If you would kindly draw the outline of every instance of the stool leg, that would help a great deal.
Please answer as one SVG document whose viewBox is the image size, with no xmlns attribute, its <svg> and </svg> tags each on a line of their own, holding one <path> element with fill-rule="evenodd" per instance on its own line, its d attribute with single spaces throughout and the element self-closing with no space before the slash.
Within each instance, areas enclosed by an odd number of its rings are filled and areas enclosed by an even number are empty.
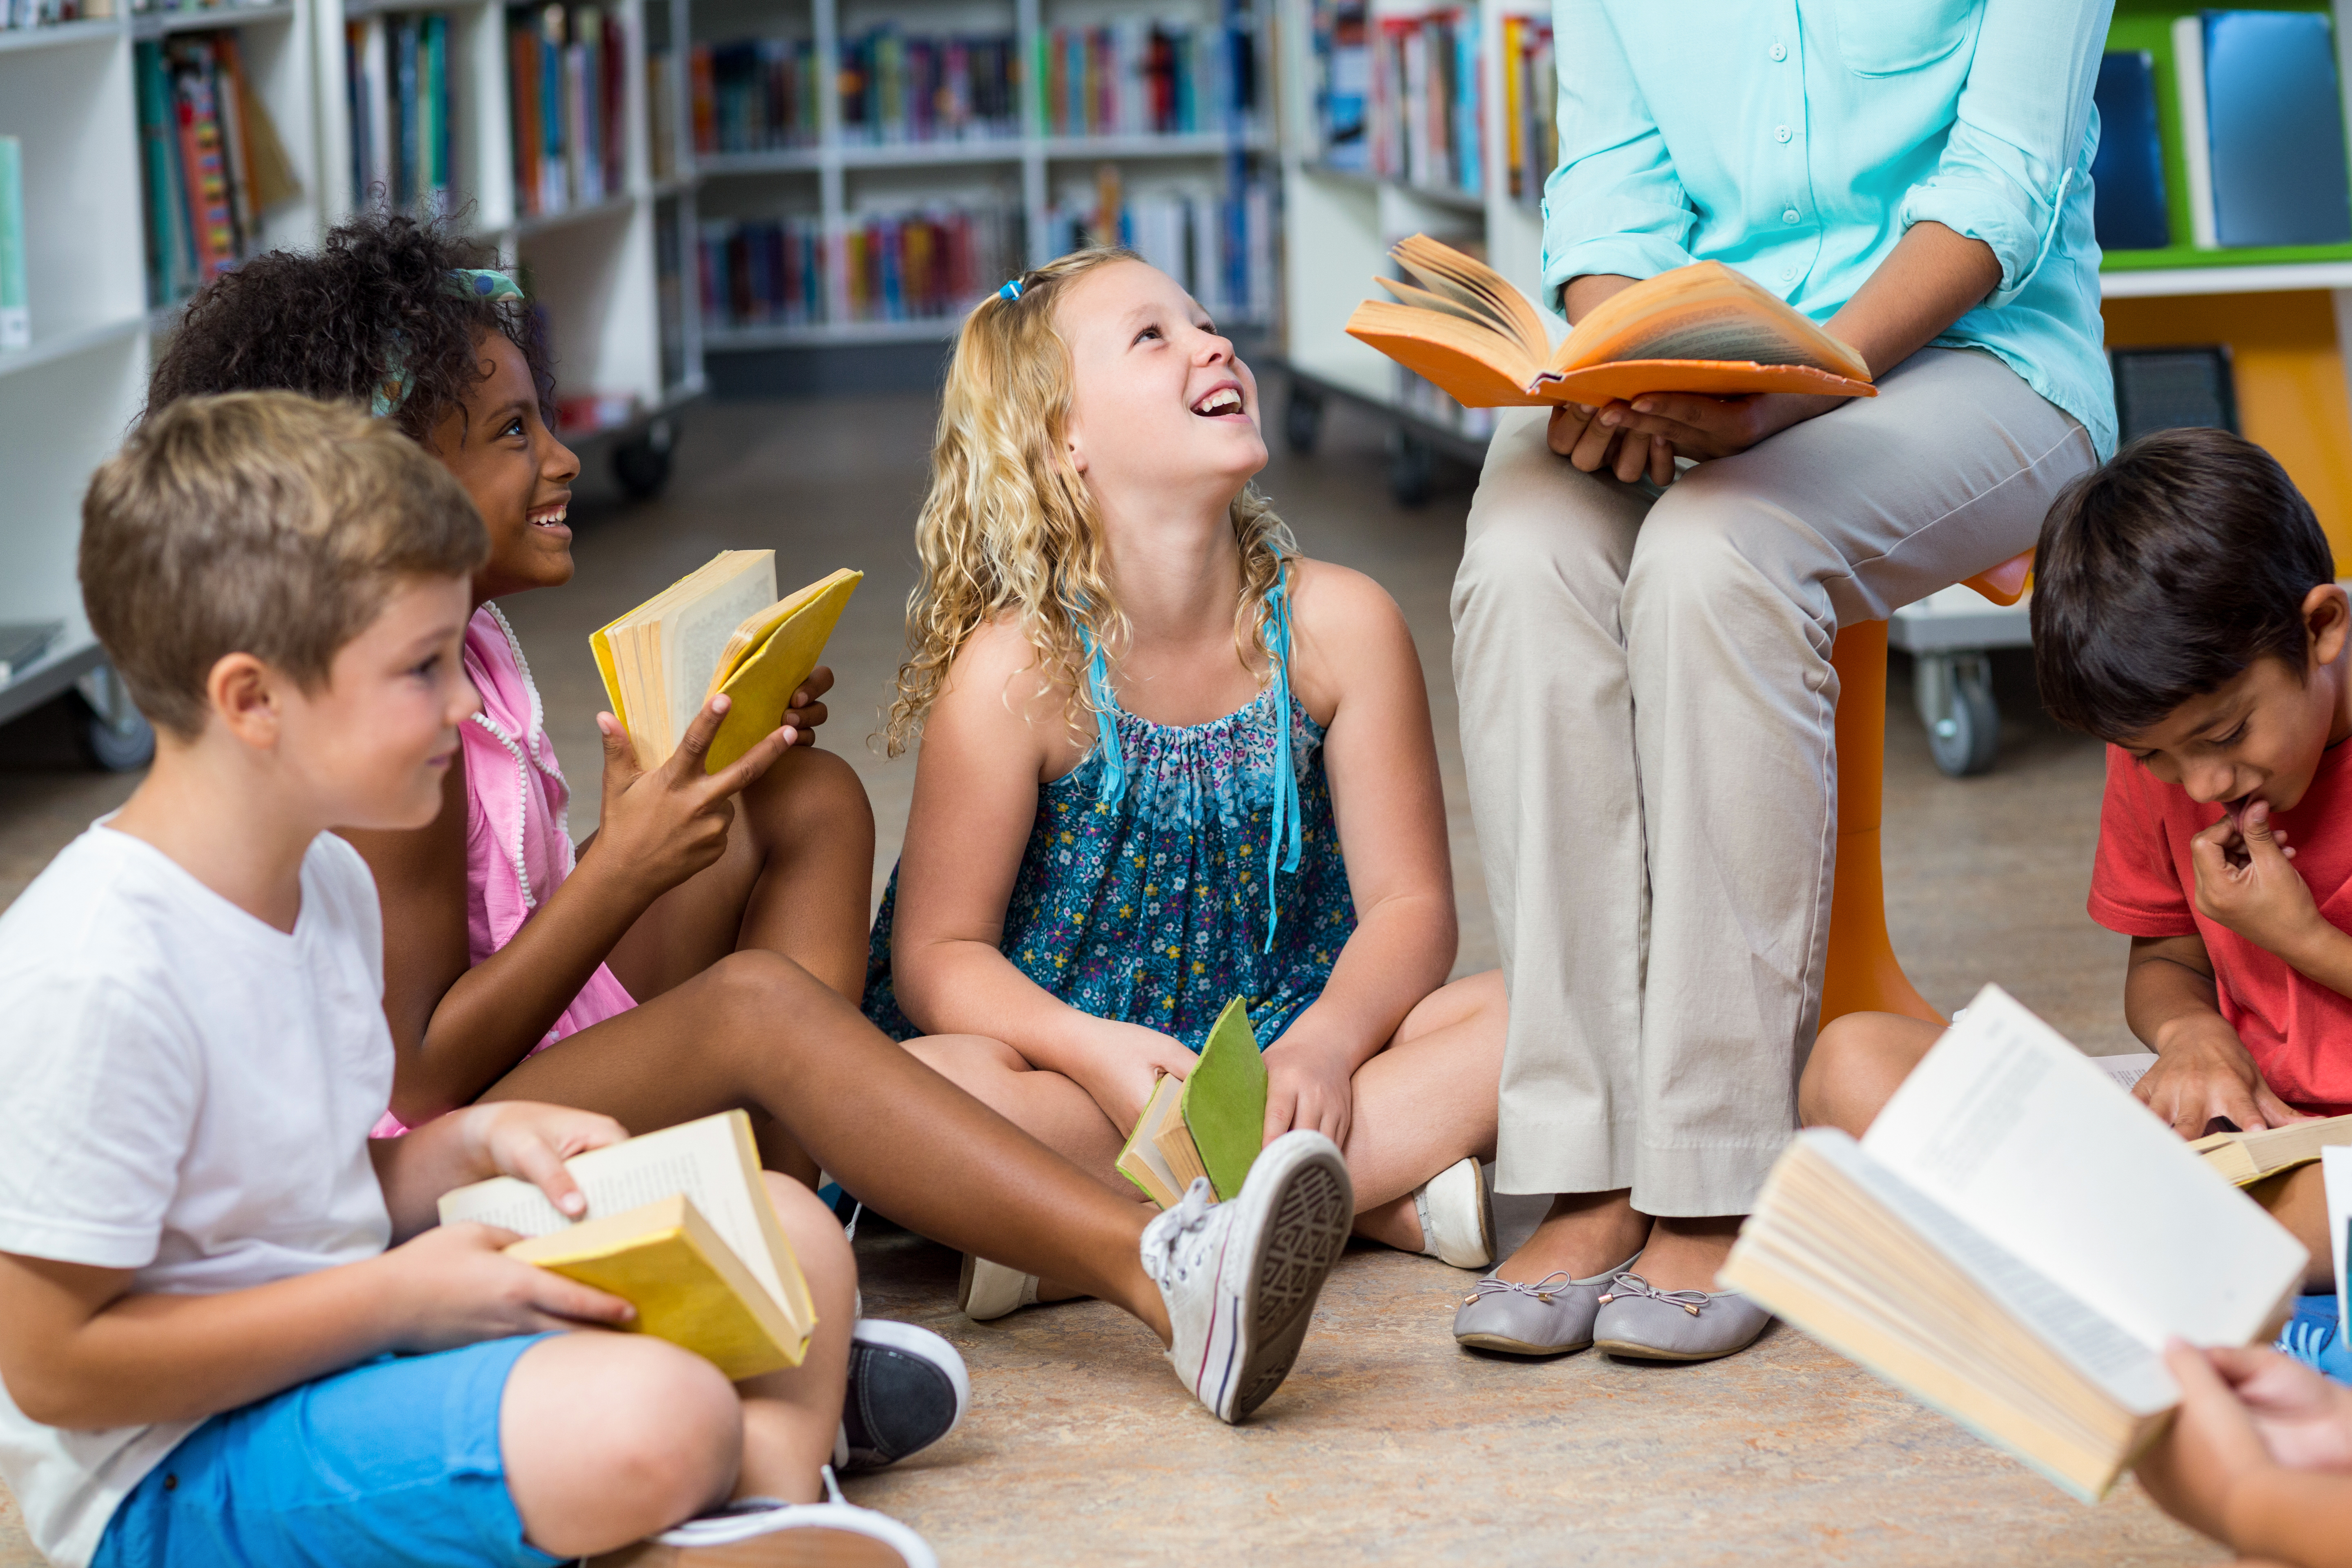
<svg viewBox="0 0 2352 1568">
<path fill-rule="evenodd" d="M 1944 1022 L 1909 982 L 1894 953 L 1885 925 L 1880 830 L 1883 802 L 1887 627 L 1884 621 L 1870 621 L 1842 628 L 1833 646 L 1832 661 L 1841 685 L 1834 730 L 1838 820 L 1831 923 L 1821 1015 L 1822 1024 L 1849 1012 L 1875 1011 L 1899 1014 L 1939 1025 Z"/>
</svg>

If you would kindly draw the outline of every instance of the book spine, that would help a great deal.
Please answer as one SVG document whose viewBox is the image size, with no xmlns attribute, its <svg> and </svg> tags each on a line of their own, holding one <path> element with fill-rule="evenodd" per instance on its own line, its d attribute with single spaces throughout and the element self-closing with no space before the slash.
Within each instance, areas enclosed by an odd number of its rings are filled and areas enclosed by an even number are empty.
<svg viewBox="0 0 2352 1568">
<path fill-rule="evenodd" d="M 21 138 L 0 134 L 0 352 L 30 347 L 31 339 L 27 274 L 27 242 Z"/>
<path fill-rule="evenodd" d="M 207 80 L 198 69 L 184 68 L 176 77 L 182 162 L 186 182 L 186 196 L 198 258 L 200 282 L 209 282 L 236 261 L 235 227 L 228 197 L 216 112 Z"/>
<path fill-rule="evenodd" d="M 2204 17 L 2198 12 L 2178 17 L 2172 25 L 2175 74 L 2180 107 L 2183 154 L 2194 248 L 2218 249 L 2204 59 Z"/>
<path fill-rule="evenodd" d="M 238 256 L 249 256 L 259 248 L 250 109 L 236 33 L 224 30 L 212 42 L 212 65 L 227 163 L 228 184 L 236 229 Z"/>
</svg>

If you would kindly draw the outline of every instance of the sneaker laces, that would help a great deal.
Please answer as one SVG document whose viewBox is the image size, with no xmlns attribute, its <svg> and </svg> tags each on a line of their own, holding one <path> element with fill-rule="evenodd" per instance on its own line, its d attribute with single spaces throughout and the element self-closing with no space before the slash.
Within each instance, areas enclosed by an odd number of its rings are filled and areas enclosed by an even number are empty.
<svg viewBox="0 0 2352 1568">
<path fill-rule="evenodd" d="M 1160 1233 L 1144 1259 L 1147 1271 L 1160 1286 L 1182 1282 L 1189 1276 L 1195 1249 L 1184 1249 L 1184 1240 L 1204 1229 L 1216 1201 L 1210 1182 L 1204 1177 L 1196 1177 L 1189 1185 L 1177 1206 L 1164 1212 L 1153 1224 Z"/>
<path fill-rule="evenodd" d="M 1679 1308 L 1696 1318 L 1711 1299 L 1708 1292 L 1696 1289 L 1659 1291 L 1637 1273 L 1619 1273 L 1612 1280 L 1609 1290 L 1599 1296 L 1598 1302 L 1603 1304 L 1619 1298 L 1649 1299 Z"/>
<path fill-rule="evenodd" d="M 1487 1295 L 1517 1293 L 1530 1297 L 1540 1302 L 1549 1302 L 1557 1290 L 1575 1282 L 1566 1270 L 1555 1270 L 1532 1283 L 1506 1280 L 1490 1275 L 1475 1281 L 1470 1295 L 1465 1298 L 1465 1305 L 1472 1304 Z"/>
<path fill-rule="evenodd" d="M 829 1464 L 819 1467 L 826 1502 L 835 1504 L 845 1503 L 845 1500 L 837 1483 L 834 1467 Z"/>
</svg>

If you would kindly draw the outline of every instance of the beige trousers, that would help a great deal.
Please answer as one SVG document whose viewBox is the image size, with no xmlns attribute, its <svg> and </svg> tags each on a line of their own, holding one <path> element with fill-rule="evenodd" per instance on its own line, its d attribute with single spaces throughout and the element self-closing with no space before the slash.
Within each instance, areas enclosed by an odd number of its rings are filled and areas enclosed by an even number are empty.
<svg viewBox="0 0 2352 1568">
<path fill-rule="evenodd" d="M 2096 462 L 2088 434 L 1997 359 L 1979 352 L 1927 349 L 1884 377 L 1880 394 L 1781 432 L 1746 453 L 1691 468 L 1662 494 L 1580 472 L 1546 448 L 1544 410 L 1514 410 L 1498 423 L 1474 502 L 1452 604 L 1454 665 L 1468 782 L 1510 1004 L 1499 1112 L 1497 1189 L 1516 1194 L 1631 1190 L 1643 1213 L 1674 1216 L 1744 1214 L 1795 1126 L 1795 1082 L 1817 1026 L 1835 841 L 1832 641 L 1841 624 L 1875 618 L 2029 548 L 2060 488 Z"/>
</svg>

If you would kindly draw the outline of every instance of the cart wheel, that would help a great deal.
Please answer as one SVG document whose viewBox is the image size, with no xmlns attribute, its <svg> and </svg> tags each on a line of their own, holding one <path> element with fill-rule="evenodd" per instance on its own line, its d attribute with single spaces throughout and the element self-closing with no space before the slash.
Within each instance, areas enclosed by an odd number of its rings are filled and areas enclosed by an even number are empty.
<svg viewBox="0 0 2352 1568">
<path fill-rule="evenodd" d="M 674 433 L 667 419 L 655 419 L 638 437 L 615 447 L 611 458 L 614 478 L 629 499 L 638 502 L 655 498 L 666 485 L 670 474 Z"/>
<path fill-rule="evenodd" d="M 81 710 L 81 723 L 78 736 L 82 754 L 92 766 L 110 772 L 126 772 L 146 767 L 153 759 L 156 742 L 152 727 L 129 698 L 128 693 L 109 665 L 100 665 L 79 683 L 77 699 Z"/>
<path fill-rule="evenodd" d="M 1938 769 L 1948 776 L 1961 777 L 1989 773 L 1998 757 L 2000 718 L 1991 689 L 1989 659 L 1981 651 L 1921 655 L 1916 659 L 1915 680 L 1917 710 L 1927 731 L 1931 754 Z"/>
<path fill-rule="evenodd" d="M 1294 384 L 1288 395 L 1285 414 L 1285 433 L 1286 444 L 1291 452 L 1300 455 L 1312 454 L 1318 441 L 1322 404 L 1318 395 Z"/>
<path fill-rule="evenodd" d="M 1433 490 L 1434 449 L 1423 439 L 1401 428 L 1391 433 L 1388 446 L 1390 487 L 1393 500 L 1402 506 L 1417 507 L 1428 501 Z"/>
</svg>

